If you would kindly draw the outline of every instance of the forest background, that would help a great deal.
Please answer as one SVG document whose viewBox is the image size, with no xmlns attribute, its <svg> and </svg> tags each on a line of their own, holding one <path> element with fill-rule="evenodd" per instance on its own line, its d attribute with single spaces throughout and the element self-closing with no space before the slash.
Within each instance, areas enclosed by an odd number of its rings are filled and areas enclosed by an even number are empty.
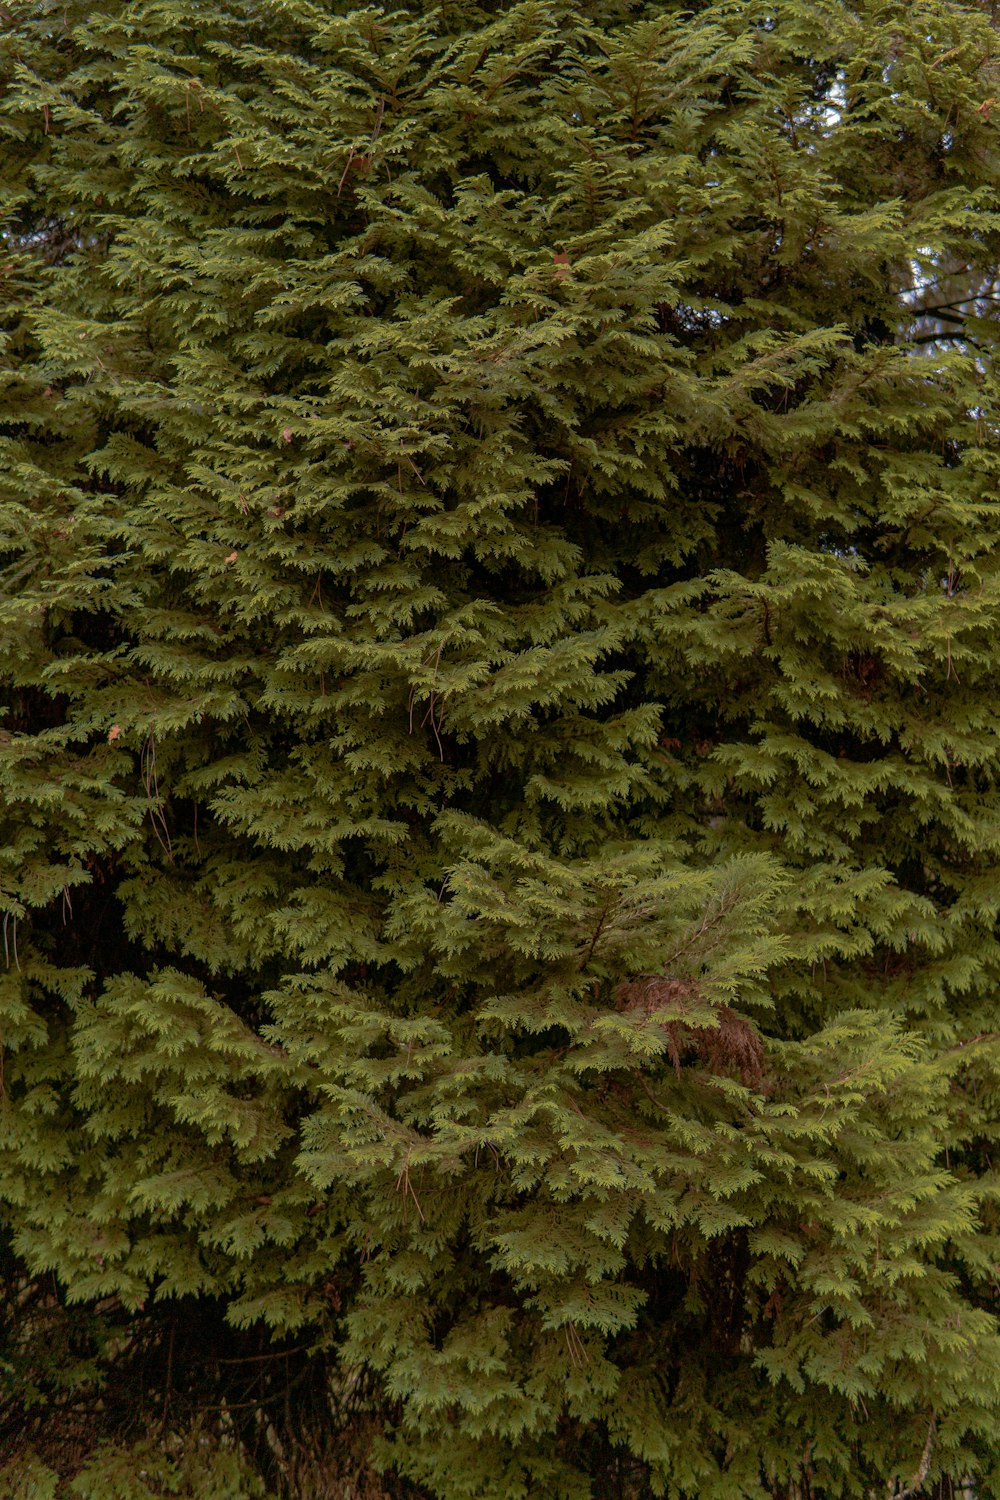
<svg viewBox="0 0 1000 1500">
<path fill-rule="evenodd" d="M 857 1500 L 1000 1495 L 997 1185 L 1000 538 L 996 337 L 999 39 L 991 7 L 954 0 L 527 0 L 350 9 L 328 0 L 22 0 L 0 12 L 0 825 L 0 1492 L 7 1500 L 406 1496 L 434 1500 Z"/>
</svg>

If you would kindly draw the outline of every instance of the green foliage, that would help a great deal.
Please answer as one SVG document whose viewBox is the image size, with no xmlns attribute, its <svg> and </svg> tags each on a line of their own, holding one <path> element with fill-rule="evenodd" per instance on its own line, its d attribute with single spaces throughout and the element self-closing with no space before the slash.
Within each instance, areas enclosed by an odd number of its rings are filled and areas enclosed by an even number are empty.
<svg viewBox="0 0 1000 1500">
<path fill-rule="evenodd" d="M 589 1 L 346 9 L 324 0 L 27 1 L 0 42 L 3 238 L 0 284 L 0 1034 L 0 1217 L 22 1287 L 53 1284 L 97 1321 L 44 1371 L 38 1320 L 9 1317 L 1 1350 L 14 1407 L 61 1402 L 78 1360 L 96 1384 L 144 1349 L 157 1369 L 143 1400 L 170 1401 L 177 1320 L 226 1316 L 234 1363 L 297 1347 L 313 1404 L 374 1380 L 373 1458 L 401 1489 L 447 1500 L 948 1496 L 968 1478 L 995 1493 L 999 1389 L 997 1186 L 1000 789 L 998 411 L 992 294 L 998 261 L 997 34 L 987 11 L 955 0 Z M 94 1404 L 95 1451 L 68 1491 L 97 1500 L 126 1492 L 111 1398 Z M 217 1490 L 199 1489 L 163 1447 L 150 1451 L 148 1493 L 243 1495 L 243 1460 L 219 1450 Z M 215 1392 L 217 1429 L 237 1446 L 293 1420 L 288 1384 L 281 1409 Z"/>
<path fill-rule="evenodd" d="M 256 1500 L 263 1493 L 253 1476 L 242 1472 L 238 1458 L 222 1453 L 214 1442 L 193 1433 L 179 1444 L 145 1441 L 126 1447 L 106 1447 L 91 1455 L 70 1483 L 60 1487 L 58 1474 L 31 1454 L 24 1455 L 0 1472 L 0 1495 L 5 1500 L 56 1500 L 64 1495 L 70 1500 L 159 1500 L 163 1497 L 176 1497 L 180 1500 Z M 176 1458 L 168 1451 L 172 1446 L 179 1448 Z"/>
</svg>

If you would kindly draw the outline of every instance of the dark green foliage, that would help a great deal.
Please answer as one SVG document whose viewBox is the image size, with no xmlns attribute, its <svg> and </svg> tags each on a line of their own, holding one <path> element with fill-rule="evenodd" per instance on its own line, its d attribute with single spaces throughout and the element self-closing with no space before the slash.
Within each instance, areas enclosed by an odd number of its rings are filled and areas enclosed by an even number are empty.
<svg viewBox="0 0 1000 1500">
<path fill-rule="evenodd" d="M 750 0 L 712 5 L 551 0 L 354 10 L 304 0 L 24 0 L 0 45 L 3 212 L 0 513 L 1 1197 L 11 1293 L 49 1311 L 6 1323 L 7 1434 L 36 1397 L 69 1434 L 54 1466 L 82 1464 L 68 1387 L 107 1390 L 91 1414 L 95 1443 L 126 1442 L 161 1423 L 175 1382 L 200 1392 L 194 1446 L 217 1434 L 219 1497 L 254 1492 L 251 1467 L 280 1483 L 280 1446 L 335 1427 L 338 1399 L 357 1387 L 387 1484 L 442 1500 L 795 1500 L 1000 1491 L 997 1190 L 1000 771 L 1000 523 L 992 287 L 998 259 L 998 39 L 989 14 L 954 0 Z M 260 1357 L 296 1348 L 296 1395 L 245 1417 L 211 1359 Z M 77 1494 L 117 1495 L 109 1448 Z M 165 1490 L 189 1492 L 164 1435 Z M 39 1364 L 46 1317 L 68 1342 Z M 130 1376 L 149 1381 L 117 1426 Z"/>
</svg>

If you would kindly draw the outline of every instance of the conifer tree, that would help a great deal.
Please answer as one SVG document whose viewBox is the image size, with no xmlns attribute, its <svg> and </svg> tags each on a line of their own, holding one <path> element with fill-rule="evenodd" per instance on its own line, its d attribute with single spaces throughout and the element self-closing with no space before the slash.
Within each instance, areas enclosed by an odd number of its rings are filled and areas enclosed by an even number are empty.
<svg viewBox="0 0 1000 1500">
<path fill-rule="evenodd" d="M 76 1472 L 27 1416 L 42 1400 L 51 1436 L 81 1390 L 126 1390 L 114 1372 L 152 1370 L 131 1419 L 161 1424 L 159 1484 L 184 1492 L 179 1385 L 214 1359 L 291 1369 L 319 1434 L 349 1390 L 367 1392 L 373 1461 L 410 1493 L 445 1500 L 794 1500 L 1000 1493 L 997 1189 L 1000 755 L 996 368 L 998 35 L 989 8 L 956 0 L 511 0 L 350 8 L 322 0 L 22 0 L 0 43 L 3 219 L 0 409 L 0 1033 L 0 1201 L 6 1285 L 4 1432 L 36 1434 L 0 1483 Z M 256 1493 L 254 1434 L 282 1427 L 271 1386 L 217 1404 L 218 1494 Z M 109 1395 L 77 1493 L 120 1494 L 122 1456 Z"/>
</svg>

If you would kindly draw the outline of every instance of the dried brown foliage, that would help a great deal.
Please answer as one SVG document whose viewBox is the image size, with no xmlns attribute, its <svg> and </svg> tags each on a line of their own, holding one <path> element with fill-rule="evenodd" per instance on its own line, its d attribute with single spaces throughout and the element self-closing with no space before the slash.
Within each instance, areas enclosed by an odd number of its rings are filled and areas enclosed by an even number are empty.
<svg viewBox="0 0 1000 1500">
<path fill-rule="evenodd" d="M 678 1075 L 685 1057 L 695 1058 L 713 1073 L 735 1076 L 746 1086 L 759 1086 L 764 1076 L 764 1048 L 760 1037 L 752 1023 L 739 1015 L 726 1004 L 715 1009 L 716 1025 L 696 1024 L 683 1019 L 683 1014 L 659 1023 L 667 1041 L 668 1056 Z M 700 998 L 694 981 L 646 975 L 619 985 L 616 991 L 616 1008 L 623 1013 L 649 1017 L 662 1010 L 685 1011 L 687 1001 Z"/>
</svg>

